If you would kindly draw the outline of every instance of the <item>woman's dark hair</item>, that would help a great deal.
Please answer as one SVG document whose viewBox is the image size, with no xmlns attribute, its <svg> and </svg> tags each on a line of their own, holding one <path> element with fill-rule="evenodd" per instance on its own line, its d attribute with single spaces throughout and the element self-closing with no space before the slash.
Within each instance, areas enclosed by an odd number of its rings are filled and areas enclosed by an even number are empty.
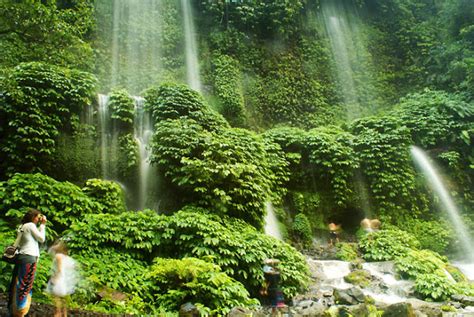
<svg viewBox="0 0 474 317">
<path fill-rule="evenodd" d="M 32 222 L 33 220 L 36 216 L 41 214 L 41 212 L 35 209 L 31 208 L 23 217 L 22 220 L 22 224 L 29 223 L 27 222 Z"/>
</svg>

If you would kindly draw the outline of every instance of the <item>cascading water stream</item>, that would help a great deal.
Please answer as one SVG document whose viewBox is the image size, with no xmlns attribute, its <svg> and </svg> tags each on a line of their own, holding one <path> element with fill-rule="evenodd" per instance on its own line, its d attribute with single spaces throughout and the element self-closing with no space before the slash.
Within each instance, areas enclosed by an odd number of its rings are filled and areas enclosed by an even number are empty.
<svg viewBox="0 0 474 317">
<path fill-rule="evenodd" d="M 266 202 L 265 205 L 266 211 L 265 222 L 265 226 L 264 230 L 266 234 L 271 236 L 277 239 L 282 240 L 282 236 L 278 227 L 278 223 L 273 206 L 271 202 Z"/>
<path fill-rule="evenodd" d="M 110 122 L 110 117 L 108 107 L 109 96 L 100 94 L 98 96 L 98 113 L 100 129 L 100 143 L 101 163 L 101 167 L 102 177 L 106 180 L 109 176 L 109 154 Z"/>
<path fill-rule="evenodd" d="M 149 207 L 148 203 L 148 199 L 151 171 L 150 157 L 151 155 L 150 143 L 153 135 L 153 128 L 150 114 L 146 112 L 143 106 L 144 104 L 144 99 L 140 97 L 134 97 L 135 103 L 135 113 L 134 136 L 139 146 L 139 161 L 138 181 L 139 179 L 138 188 L 138 209 L 142 210 L 146 207 Z"/>
<path fill-rule="evenodd" d="M 185 35 L 185 54 L 186 58 L 187 80 L 189 86 L 193 89 L 197 91 L 201 92 L 201 85 L 199 69 L 198 56 L 198 51 L 197 47 L 195 30 L 192 11 L 191 1 L 185 0 L 181 0 L 181 4 L 183 15 L 183 19 Z"/>
<path fill-rule="evenodd" d="M 474 263 L 474 240 L 470 237 L 469 232 L 461 218 L 460 213 L 443 183 L 440 176 L 426 154 L 422 150 L 415 146 L 412 146 L 410 150 L 414 160 L 428 180 L 428 184 L 437 195 L 438 195 L 443 207 L 454 227 L 461 246 L 465 259 L 470 263 Z"/>
<path fill-rule="evenodd" d="M 104 11 L 99 14 L 103 28 L 99 33 L 99 37 L 109 43 L 110 55 L 110 77 L 105 86 L 109 89 L 119 86 L 125 88 L 131 93 L 139 93 L 153 83 L 159 75 L 162 69 L 161 60 L 162 26 L 162 19 L 161 15 L 162 7 L 161 0 L 98 0 L 97 7 Z"/>
<path fill-rule="evenodd" d="M 352 120 L 361 116 L 374 106 L 375 88 L 369 75 L 372 62 L 366 46 L 366 42 L 360 30 L 361 26 L 360 20 L 357 16 L 355 7 L 351 6 L 341 1 L 331 0 L 323 0 L 321 3 L 321 19 L 324 25 L 330 44 L 331 51 L 333 56 L 335 76 L 339 83 L 342 96 L 346 109 L 346 116 L 348 120 Z"/>
</svg>

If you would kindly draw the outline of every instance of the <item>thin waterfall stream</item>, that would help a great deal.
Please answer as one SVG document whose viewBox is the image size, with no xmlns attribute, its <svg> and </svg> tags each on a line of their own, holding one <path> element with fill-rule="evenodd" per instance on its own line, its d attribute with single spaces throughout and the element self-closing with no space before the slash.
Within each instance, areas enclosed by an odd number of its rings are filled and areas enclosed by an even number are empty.
<svg viewBox="0 0 474 317">
<path fill-rule="evenodd" d="M 441 177 L 429 159 L 425 152 L 413 145 L 410 150 L 414 160 L 428 180 L 428 184 L 437 195 L 439 198 L 444 210 L 446 211 L 449 219 L 452 223 L 456 231 L 463 252 L 464 260 L 466 260 L 470 263 L 474 263 L 474 241 L 470 235 L 468 230 L 461 218 L 460 213 L 451 196 L 443 183 Z"/>
</svg>

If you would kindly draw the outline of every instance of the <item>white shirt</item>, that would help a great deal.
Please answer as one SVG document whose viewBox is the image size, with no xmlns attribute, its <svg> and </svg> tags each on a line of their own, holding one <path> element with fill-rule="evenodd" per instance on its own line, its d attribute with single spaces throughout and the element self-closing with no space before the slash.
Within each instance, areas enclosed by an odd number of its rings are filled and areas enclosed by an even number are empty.
<svg viewBox="0 0 474 317">
<path fill-rule="evenodd" d="M 45 225 L 41 224 L 38 229 L 37 225 L 32 222 L 27 223 L 22 225 L 19 230 L 21 230 L 22 234 L 21 239 L 19 244 L 20 252 L 18 253 L 22 254 L 39 257 L 40 254 L 38 241 L 42 243 L 45 241 Z"/>
</svg>

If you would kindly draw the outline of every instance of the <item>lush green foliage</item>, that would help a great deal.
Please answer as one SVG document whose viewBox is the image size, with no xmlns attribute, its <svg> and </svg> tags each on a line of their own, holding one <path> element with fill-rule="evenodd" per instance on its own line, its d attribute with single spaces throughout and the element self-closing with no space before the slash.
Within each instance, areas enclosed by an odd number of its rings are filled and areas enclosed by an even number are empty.
<svg viewBox="0 0 474 317">
<path fill-rule="evenodd" d="M 363 254 L 363 258 L 370 261 L 388 261 L 393 260 L 398 257 L 402 257 L 406 255 L 411 248 L 419 248 L 419 242 L 410 234 L 404 231 L 395 229 L 389 229 L 369 233 L 363 237 L 359 242 L 359 246 Z"/>
<path fill-rule="evenodd" d="M 49 220 L 53 225 L 55 231 L 59 234 L 70 226 L 74 222 L 78 220 L 85 214 L 101 212 L 104 210 L 104 206 L 87 196 L 79 187 L 68 182 L 58 182 L 47 176 L 38 173 L 36 174 L 16 174 L 7 181 L 0 183 L 0 217 L 8 217 L 12 220 L 11 225 L 19 223 L 25 212 L 30 208 L 36 208 L 46 215 Z"/>
<path fill-rule="evenodd" d="M 155 122 L 160 122 L 169 119 L 190 119 L 194 120 L 206 130 L 213 131 L 224 127 L 228 127 L 228 124 L 222 116 L 216 113 L 206 104 L 201 96 L 195 91 L 184 85 L 165 83 L 157 87 L 152 87 L 145 92 L 146 106 L 151 112 Z"/>
<path fill-rule="evenodd" d="M 0 46 L 2 47 L 3 57 L 0 63 L 0 68 L 12 67 L 22 62 L 40 61 L 63 66 L 77 68 L 90 71 L 93 67 L 93 53 L 90 42 L 86 41 L 94 25 L 92 1 L 67 1 L 67 6 L 58 1 L 16 1 L 6 0 L 0 2 L 0 35 Z"/>
<path fill-rule="evenodd" d="M 132 255 L 136 258 L 150 261 L 155 256 L 179 258 L 186 257 L 193 257 L 211 259 L 216 264 L 221 267 L 223 272 L 243 283 L 254 297 L 257 293 L 263 280 L 262 264 L 265 257 L 277 258 L 281 260 L 282 287 L 286 296 L 290 297 L 296 294 L 300 288 L 305 286 L 308 271 L 303 256 L 290 246 L 275 239 L 258 232 L 252 227 L 239 220 L 202 213 L 206 211 L 190 208 L 169 216 L 157 215 L 151 211 L 136 213 L 123 213 L 118 215 L 92 214 L 84 217 L 81 222 L 72 225 L 70 233 L 71 239 L 69 244 L 72 248 L 92 252 L 105 247 L 123 251 Z"/>
<path fill-rule="evenodd" d="M 103 206 L 102 211 L 112 213 L 120 213 L 125 211 L 126 209 L 123 191 L 119 184 L 116 183 L 116 182 L 98 179 L 91 179 L 86 181 L 85 186 L 81 189 L 85 194 L 93 200 Z"/>
<path fill-rule="evenodd" d="M 305 214 L 301 213 L 300 213 L 295 216 L 295 217 L 292 228 L 293 235 L 297 240 L 302 242 L 304 244 L 310 244 L 312 241 L 313 233 L 312 235 L 311 225 L 308 219 Z"/>
<path fill-rule="evenodd" d="M 403 217 L 403 215 L 419 213 L 420 207 L 417 202 L 415 175 L 408 152 L 411 141 L 409 131 L 406 127 L 401 127 L 394 117 L 373 117 L 354 121 L 351 127 L 351 131 L 356 137 L 354 141 L 354 150 L 360 162 L 362 177 L 371 194 L 370 199 L 371 204 L 379 215 Z"/>
<path fill-rule="evenodd" d="M 229 56 L 223 55 L 219 55 L 213 59 L 214 75 L 214 85 L 215 93 L 219 99 L 220 103 L 219 111 L 223 115 L 232 126 L 241 127 L 245 125 L 246 117 L 241 85 L 241 76 L 238 62 Z"/>
<path fill-rule="evenodd" d="M 340 242 L 336 244 L 337 250 L 337 251 L 336 255 L 338 259 L 345 261 L 352 262 L 356 261 L 359 257 L 357 245 L 358 244 L 345 242 Z"/>
<path fill-rule="evenodd" d="M 219 266 L 196 258 L 170 259 L 165 259 L 157 258 L 146 277 L 152 281 L 151 291 L 153 295 L 153 299 L 160 306 L 171 311 L 175 311 L 179 310 L 180 303 L 191 302 L 196 306 L 202 315 L 227 314 L 233 307 L 240 306 L 247 306 L 258 303 L 256 299 L 251 300 L 247 291 L 242 284 L 236 281 L 220 270 Z"/>
<path fill-rule="evenodd" d="M 111 92 L 109 96 L 109 100 L 108 105 L 111 111 L 111 117 L 117 128 L 123 132 L 133 132 L 133 122 L 135 114 L 135 110 L 134 108 L 135 104 L 134 99 L 130 96 L 126 90 L 122 89 L 118 89 Z"/>
<path fill-rule="evenodd" d="M 0 109 L 0 121 L 3 125 L 0 129 L 0 139 L 1 153 L 3 158 L 1 163 L 2 174 L 6 173 L 10 175 L 15 172 L 28 172 L 37 171 L 52 163 L 51 157 L 55 150 L 55 142 L 60 130 L 69 128 L 71 114 L 78 113 L 85 107 L 91 104 L 91 96 L 95 81 L 94 77 L 87 73 L 39 63 L 24 63 L 14 68 L 7 77 L 2 80 L 2 93 L 1 97 L 3 105 Z"/>
<path fill-rule="evenodd" d="M 444 221 L 439 220 L 437 221 L 425 221 L 414 219 L 407 219 L 403 224 L 399 224 L 401 228 L 415 236 L 420 243 L 420 247 L 423 249 L 428 249 L 441 254 L 444 254 L 445 251 L 450 242 L 450 239 L 453 235 L 448 224 Z"/>
</svg>

